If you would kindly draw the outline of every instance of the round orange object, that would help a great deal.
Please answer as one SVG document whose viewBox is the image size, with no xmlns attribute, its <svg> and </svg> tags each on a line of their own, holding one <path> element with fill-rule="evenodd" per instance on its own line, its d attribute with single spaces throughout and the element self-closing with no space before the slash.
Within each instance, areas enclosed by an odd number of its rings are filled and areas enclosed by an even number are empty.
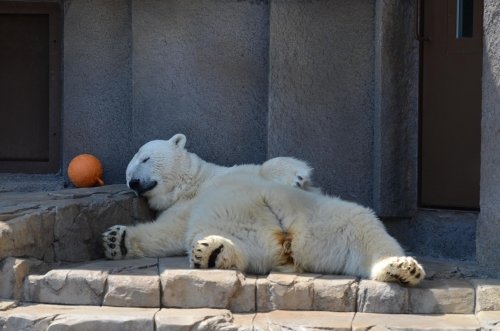
<svg viewBox="0 0 500 331">
<path fill-rule="evenodd" d="M 101 163 L 95 156 L 88 154 L 81 154 L 72 159 L 68 167 L 68 176 L 74 186 L 79 187 L 86 187 L 101 186 L 105 184 L 102 179 L 103 171 Z"/>
</svg>

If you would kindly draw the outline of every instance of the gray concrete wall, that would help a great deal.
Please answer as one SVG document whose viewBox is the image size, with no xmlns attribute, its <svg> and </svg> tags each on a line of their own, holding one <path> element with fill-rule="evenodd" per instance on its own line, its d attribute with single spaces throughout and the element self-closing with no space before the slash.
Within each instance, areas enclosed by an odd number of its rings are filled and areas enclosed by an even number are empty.
<svg viewBox="0 0 500 331">
<path fill-rule="evenodd" d="M 498 243 L 500 236 L 500 130 L 500 11 L 500 2 L 493 0 L 484 0 L 484 23 L 483 51 L 482 104 L 482 128 L 481 161 L 480 206 L 481 211 L 477 226 L 477 259 L 481 264 L 500 266 L 500 255 L 498 247 Z"/>
<path fill-rule="evenodd" d="M 415 37 L 415 23 L 416 1 L 378 0 L 376 4 L 375 35 L 375 68 L 374 72 L 375 86 L 374 118 L 373 123 L 374 127 L 373 200 L 373 206 L 378 215 L 385 217 L 411 217 L 417 212 L 418 166 L 418 102 L 419 60 L 419 43 Z"/>
<path fill-rule="evenodd" d="M 270 40 L 268 156 L 289 155 L 308 160 L 315 170 L 315 179 L 327 192 L 368 205 L 372 206 L 373 119 L 374 83 L 373 79 L 374 63 L 373 37 L 374 33 L 374 2 L 370 0 L 345 1 L 341 0 L 320 1 L 276 0 L 270 2 Z"/>
<path fill-rule="evenodd" d="M 150 139 L 167 138 L 180 131 L 188 136 L 188 147 L 205 159 L 225 165 L 261 162 L 266 158 L 267 82 L 269 23 L 268 6 L 266 2 L 254 1 L 174 0 L 164 1 L 141 0 L 132 2 L 133 58 L 133 127 L 132 142 L 134 150 Z"/>
<path fill-rule="evenodd" d="M 62 122 L 63 166 L 64 174 L 71 159 L 79 153 L 91 153 L 100 159 L 104 167 L 104 182 L 109 183 L 124 183 L 124 170 L 130 158 L 130 137 L 132 129 L 131 112 L 132 103 L 131 56 L 131 14 L 128 0 L 102 0 L 80 1 L 65 1 L 64 29 L 63 88 L 63 117 Z"/>
<path fill-rule="evenodd" d="M 393 219 L 386 219 L 384 222 L 390 234 L 394 236 L 403 246 L 410 255 L 427 256 L 442 258 L 449 258 L 463 260 L 474 260 L 476 256 L 475 238 L 478 213 L 476 212 L 433 210 L 421 210 L 412 218 L 403 219 L 399 218 Z"/>
</svg>

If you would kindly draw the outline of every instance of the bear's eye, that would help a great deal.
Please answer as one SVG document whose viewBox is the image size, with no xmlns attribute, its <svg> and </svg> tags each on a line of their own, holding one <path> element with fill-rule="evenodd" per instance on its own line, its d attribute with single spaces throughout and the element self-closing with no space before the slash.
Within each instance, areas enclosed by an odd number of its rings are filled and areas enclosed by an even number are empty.
<svg viewBox="0 0 500 331">
<path fill-rule="evenodd" d="M 146 163 L 150 158 L 151 157 L 148 157 L 144 159 L 143 158 L 142 163 Z"/>
</svg>

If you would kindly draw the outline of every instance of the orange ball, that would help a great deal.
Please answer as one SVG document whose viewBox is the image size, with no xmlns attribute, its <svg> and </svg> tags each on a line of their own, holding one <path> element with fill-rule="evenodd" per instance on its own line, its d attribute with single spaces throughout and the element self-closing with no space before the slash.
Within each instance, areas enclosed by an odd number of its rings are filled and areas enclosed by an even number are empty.
<svg viewBox="0 0 500 331">
<path fill-rule="evenodd" d="M 103 173 L 103 169 L 101 163 L 95 156 L 88 154 L 81 154 L 72 159 L 68 167 L 68 176 L 73 185 L 77 187 L 86 187 L 101 186 L 105 184 L 102 179 Z"/>
</svg>

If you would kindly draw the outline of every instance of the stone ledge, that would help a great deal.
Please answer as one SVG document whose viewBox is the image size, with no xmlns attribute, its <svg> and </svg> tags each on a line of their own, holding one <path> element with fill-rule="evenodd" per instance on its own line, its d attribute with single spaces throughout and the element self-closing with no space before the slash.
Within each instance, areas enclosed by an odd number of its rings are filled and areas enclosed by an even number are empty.
<svg viewBox="0 0 500 331">
<path fill-rule="evenodd" d="M 146 259 L 111 261 L 102 260 L 81 264 L 77 264 L 67 268 L 54 269 L 43 275 L 29 275 L 24 282 L 24 301 L 42 303 L 77 305 L 100 305 L 138 307 L 159 307 L 160 291 L 157 259 Z"/>
<path fill-rule="evenodd" d="M 460 331 L 479 330 L 480 326 L 478 321 L 474 315 L 464 314 L 425 315 L 407 314 L 383 314 L 361 313 L 357 313 L 352 323 L 352 331 L 384 330 L 412 331 L 414 330 L 451 331 Z"/>
<path fill-rule="evenodd" d="M 288 311 L 278 310 L 267 313 L 259 313 L 255 315 L 253 322 L 251 325 L 254 328 L 248 328 L 248 324 L 243 326 L 250 330 L 321 330 L 326 330 L 347 331 L 351 330 L 353 320 L 356 313 L 338 312 L 312 311 Z"/>
<path fill-rule="evenodd" d="M 482 311 L 484 312 L 480 312 L 476 315 L 479 322 L 481 326 L 481 330 L 484 331 L 500 331 L 500 311 Z"/>
<path fill-rule="evenodd" d="M 124 185 L 110 185 L 101 187 L 85 189 L 70 189 L 53 192 L 38 192 L 26 193 L 0 192 L 0 260 L 9 257 L 32 257 L 48 263 L 59 262 L 81 262 L 103 257 L 100 240 L 100 234 L 109 227 L 118 223 L 127 225 L 150 220 L 154 217 L 145 200 L 138 198 Z"/>
<path fill-rule="evenodd" d="M 0 328 L 5 331 L 54 329 L 61 330 L 73 329 L 84 330 L 156 330 L 161 331 L 172 330 L 179 331 L 212 330 L 238 331 L 251 330 L 267 331 L 284 330 L 294 331 L 305 330 L 353 330 L 357 331 L 380 330 L 432 330 L 436 331 L 467 330 L 496 330 L 500 312 L 487 312 L 479 314 L 477 318 L 469 314 L 413 315 L 359 313 L 312 311 L 290 311 L 278 310 L 266 313 L 236 314 L 226 309 L 178 309 L 170 308 L 166 309 L 82 306 L 67 306 L 34 304 L 15 308 L 5 311 L 0 311 Z"/>
<path fill-rule="evenodd" d="M 106 330 L 110 331 L 135 330 L 154 331 L 154 316 L 159 309 L 133 308 L 98 307 L 94 306 L 76 306 L 44 305 L 36 304 L 18 307 L 8 311 L 0 312 L 0 328 L 7 331 L 30 330 L 44 330 L 48 329 L 67 330 L 71 329 L 86 330 Z"/>
<path fill-rule="evenodd" d="M 452 279 L 425 280 L 421 286 L 413 288 L 403 287 L 395 283 L 386 283 L 368 280 L 358 280 L 352 277 L 311 274 L 295 274 L 273 273 L 266 276 L 251 276 L 232 270 L 210 270 L 188 269 L 187 257 L 126 260 L 117 261 L 99 260 L 52 270 L 44 275 L 29 275 L 24 282 L 24 301 L 56 304 L 97 305 L 125 307 L 180 308 L 210 308 L 227 309 L 235 313 L 266 312 L 280 310 L 294 310 L 396 314 L 416 313 L 421 314 L 474 314 L 475 288 L 467 279 Z M 490 305 L 480 306 L 492 309 L 499 302 L 493 280 L 476 280 L 477 284 L 491 284 L 482 288 L 480 297 L 489 298 Z"/>
</svg>

